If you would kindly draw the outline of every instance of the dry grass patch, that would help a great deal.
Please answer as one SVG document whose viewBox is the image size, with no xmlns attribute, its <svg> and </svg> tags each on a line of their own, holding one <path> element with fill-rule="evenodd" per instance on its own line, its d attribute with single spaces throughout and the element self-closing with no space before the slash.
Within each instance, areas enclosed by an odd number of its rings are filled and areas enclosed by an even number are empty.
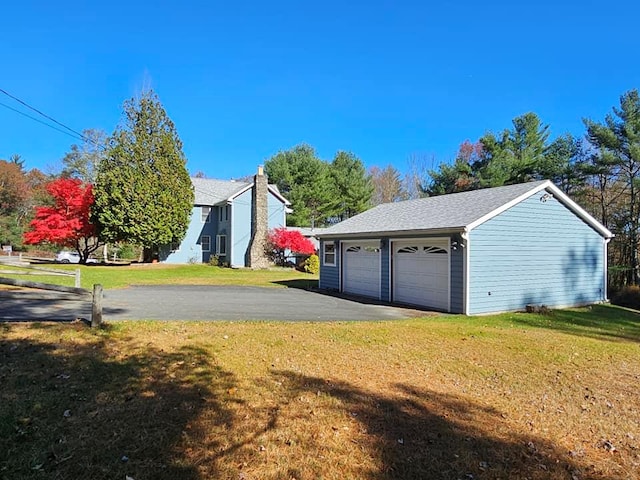
<svg viewBox="0 0 640 480">
<path fill-rule="evenodd" d="M 442 317 L 396 322 L 340 323 L 197 323 L 123 322 L 95 332 L 80 325 L 38 324 L 0 325 L 0 479 L 148 478 L 159 479 L 390 479 L 443 478 L 618 479 L 637 478 L 640 467 L 640 336 L 632 338 L 640 324 L 637 314 L 602 306 L 595 311 L 579 310 L 550 317 L 520 314 L 478 318 Z M 598 334 L 585 320 L 617 318 Z"/>
</svg>

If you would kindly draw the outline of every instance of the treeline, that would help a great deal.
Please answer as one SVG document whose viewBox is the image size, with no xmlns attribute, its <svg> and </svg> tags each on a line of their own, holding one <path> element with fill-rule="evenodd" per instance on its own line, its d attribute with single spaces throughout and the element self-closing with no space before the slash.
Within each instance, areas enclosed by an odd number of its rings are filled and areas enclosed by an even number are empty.
<svg viewBox="0 0 640 480">
<path fill-rule="evenodd" d="M 423 195 L 438 195 L 544 179 L 550 179 L 616 235 L 609 247 L 609 281 L 612 286 L 638 285 L 638 229 L 640 225 L 640 100 L 637 89 L 621 95 L 619 106 L 613 108 L 602 122 L 584 118 L 585 134 L 580 139 L 567 133 L 549 142 L 549 126 L 543 124 L 533 112 L 514 118 L 512 127 L 497 134 L 487 133 L 475 143 L 464 142 L 452 164 L 441 164 L 417 182 Z"/>
<path fill-rule="evenodd" d="M 8 160 L 0 160 L 0 243 L 4 246 L 9 246 L 20 251 L 22 244 L 22 236 L 33 216 L 34 206 L 48 203 L 48 196 L 44 187 L 51 178 L 36 168 L 26 172 L 23 159 L 17 153 Z"/>
<path fill-rule="evenodd" d="M 288 226 L 322 227 L 348 218 L 370 208 L 373 191 L 373 185 L 362 161 L 352 153 L 344 151 L 337 152 L 331 162 L 321 160 L 316 153 L 314 148 L 303 143 L 288 150 L 279 152 L 265 162 L 265 170 L 271 183 L 276 184 L 282 195 L 291 202 L 293 212 L 287 216 Z"/>
</svg>

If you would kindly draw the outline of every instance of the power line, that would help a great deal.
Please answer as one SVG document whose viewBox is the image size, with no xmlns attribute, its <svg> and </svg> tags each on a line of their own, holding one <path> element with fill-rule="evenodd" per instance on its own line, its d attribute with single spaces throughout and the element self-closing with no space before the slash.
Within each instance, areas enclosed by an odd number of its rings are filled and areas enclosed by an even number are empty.
<svg viewBox="0 0 640 480">
<path fill-rule="evenodd" d="M 13 108 L 3 103 L 0 103 L 3 106 L 13 111 L 55 130 L 70 136 L 73 138 L 88 142 L 99 148 L 104 150 L 106 147 L 93 139 L 69 127 L 50 116 L 46 114 L 17 97 L 0 88 L 0 93 L 2 93 L 42 116 L 67 130 L 65 131 L 55 127 L 48 123 L 42 121 L 19 110 Z"/>
<path fill-rule="evenodd" d="M 49 124 L 39 119 L 25 113 L 1 102 L 0 101 L 0 105 L 14 112 L 24 116 L 35 121 L 55 130 L 59 132 L 67 135 L 77 140 L 81 140 L 85 138 L 82 136 L 78 137 L 77 134 L 73 134 Z"/>
<path fill-rule="evenodd" d="M 83 134 L 74 130 L 69 127 L 58 121 L 52 117 L 33 107 L 17 97 L 0 88 L 0 92 L 4 94 L 42 116 L 71 132 L 77 135 L 81 138 L 86 140 Z"/>
</svg>

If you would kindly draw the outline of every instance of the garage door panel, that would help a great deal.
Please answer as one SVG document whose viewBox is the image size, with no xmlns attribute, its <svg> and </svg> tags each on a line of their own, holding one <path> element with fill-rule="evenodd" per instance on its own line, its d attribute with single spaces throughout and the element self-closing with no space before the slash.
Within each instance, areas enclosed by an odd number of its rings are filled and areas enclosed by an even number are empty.
<svg viewBox="0 0 640 480">
<path fill-rule="evenodd" d="M 350 244 L 344 244 L 343 251 L 343 292 L 370 297 L 379 299 L 380 293 L 380 255 L 379 242 L 375 241 L 373 242 L 362 242 Z"/>
<path fill-rule="evenodd" d="M 444 310 L 449 310 L 449 264 L 448 239 L 437 239 L 406 242 L 395 242 L 393 248 L 393 300 L 397 302 L 419 305 Z"/>
</svg>

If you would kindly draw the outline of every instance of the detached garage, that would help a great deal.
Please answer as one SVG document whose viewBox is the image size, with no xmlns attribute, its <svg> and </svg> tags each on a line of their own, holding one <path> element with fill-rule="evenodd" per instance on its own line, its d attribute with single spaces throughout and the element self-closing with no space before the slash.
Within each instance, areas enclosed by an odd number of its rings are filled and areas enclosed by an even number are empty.
<svg viewBox="0 0 640 480">
<path fill-rule="evenodd" d="M 548 180 L 380 205 L 323 231 L 319 236 L 321 241 L 320 288 L 401 304 L 414 305 L 452 313 L 479 314 L 523 309 L 528 304 L 562 307 L 606 301 L 606 270 L 607 244 L 614 235 Z"/>
</svg>

